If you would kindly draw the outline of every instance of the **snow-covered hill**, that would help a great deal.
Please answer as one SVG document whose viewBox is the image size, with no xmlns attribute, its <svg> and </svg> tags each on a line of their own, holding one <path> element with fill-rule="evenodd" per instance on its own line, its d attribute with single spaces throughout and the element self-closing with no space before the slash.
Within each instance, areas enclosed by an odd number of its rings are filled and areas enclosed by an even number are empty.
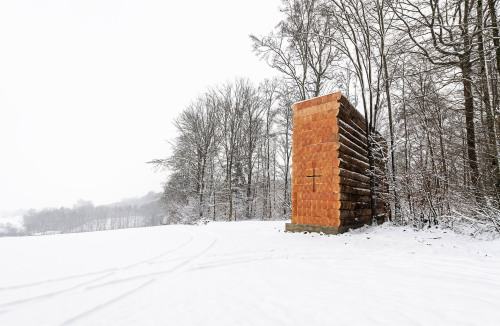
<svg viewBox="0 0 500 326">
<path fill-rule="evenodd" d="M 500 318 L 500 241 L 480 241 L 440 230 L 416 231 L 388 226 L 367 228 L 336 236 L 284 233 L 284 222 L 255 222 L 218 223 L 196 226 L 167 226 L 88 233 L 8 238 L 0 238 L 0 325 L 278 325 L 497 325 Z"/>
</svg>

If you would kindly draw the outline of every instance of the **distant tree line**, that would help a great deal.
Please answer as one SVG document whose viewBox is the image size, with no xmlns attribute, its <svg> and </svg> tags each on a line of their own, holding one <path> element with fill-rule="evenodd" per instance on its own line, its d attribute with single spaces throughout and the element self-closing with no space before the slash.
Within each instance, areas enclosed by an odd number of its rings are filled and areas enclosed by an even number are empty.
<svg viewBox="0 0 500 326">
<path fill-rule="evenodd" d="M 0 225 L 0 237 L 5 236 L 11 236 L 9 237 L 16 236 L 22 236 L 26 235 L 25 230 L 11 223 L 3 223 L 1 224 Z"/>
<path fill-rule="evenodd" d="M 256 86 L 244 79 L 214 87 L 192 103 L 174 122 L 180 135 L 173 141 L 173 153 L 169 158 L 153 162 L 171 171 L 165 185 L 164 195 L 168 209 L 167 221 L 171 223 L 192 221 L 202 218 L 230 220 L 256 218 L 284 218 L 289 216 L 292 113 L 292 103 L 339 90 L 366 116 L 369 148 L 376 146 L 375 131 L 381 132 L 388 142 L 387 181 L 390 185 L 392 220 L 396 223 L 421 227 L 441 224 L 448 226 L 467 225 L 471 232 L 492 231 L 500 232 L 499 106 L 500 40 L 497 14 L 499 3 L 492 0 L 282 0 L 282 18 L 274 30 L 264 36 L 251 36 L 254 52 L 280 74 L 279 78 Z"/>
<path fill-rule="evenodd" d="M 80 200 L 71 208 L 62 207 L 60 208 L 46 208 L 39 210 L 30 210 L 23 215 L 24 223 L 24 230 L 9 230 L 12 232 L 4 235 L 22 235 L 44 234 L 67 233 L 95 231 L 160 225 L 163 215 L 163 211 L 160 206 L 160 201 L 156 198 L 154 193 L 150 193 L 144 197 L 143 203 L 135 205 L 128 203 L 120 203 L 113 205 L 108 205 L 94 206 L 92 202 L 88 201 Z"/>
</svg>

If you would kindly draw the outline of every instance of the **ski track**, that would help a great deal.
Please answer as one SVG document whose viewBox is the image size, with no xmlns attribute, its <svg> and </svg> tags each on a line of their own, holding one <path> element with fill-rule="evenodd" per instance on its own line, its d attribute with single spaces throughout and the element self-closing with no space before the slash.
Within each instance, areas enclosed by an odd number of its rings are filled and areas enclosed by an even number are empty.
<svg viewBox="0 0 500 326">
<path fill-rule="evenodd" d="M 186 246 L 194 240 L 196 236 L 191 231 L 190 233 L 189 239 L 175 247 L 149 259 L 139 261 L 129 265 L 119 268 L 107 269 L 95 272 L 75 275 L 60 278 L 37 282 L 29 283 L 8 287 L 0 288 L 0 292 L 12 290 L 24 289 L 31 287 L 50 284 L 94 275 L 105 274 L 90 280 L 76 284 L 60 290 L 42 294 L 31 297 L 16 300 L 0 304 L 0 308 L 16 306 L 44 299 L 46 299 L 71 292 L 83 287 L 83 291 L 95 288 L 90 286 L 91 284 L 112 276 L 120 272 L 124 272 L 132 269 L 138 266 L 151 263 L 172 253 L 174 253 Z M 3 314 L 12 310 L 13 309 L 0 310 L 0 314 Z M 116 283 L 112 281 L 108 283 L 110 284 Z"/>
</svg>

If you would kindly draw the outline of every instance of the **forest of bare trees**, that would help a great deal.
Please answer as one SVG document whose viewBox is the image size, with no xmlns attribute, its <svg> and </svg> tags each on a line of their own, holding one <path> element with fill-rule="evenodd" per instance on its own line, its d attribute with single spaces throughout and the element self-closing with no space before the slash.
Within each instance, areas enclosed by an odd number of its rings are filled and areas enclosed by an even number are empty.
<svg viewBox="0 0 500 326">
<path fill-rule="evenodd" d="M 179 134 L 172 144 L 172 155 L 166 159 L 154 160 L 155 165 L 169 169 L 170 174 L 164 188 L 164 197 L 167 208 L 166 223 L 189 223 L 200 219 L 221 220 L 236 220 L 262 218 L 268 219 L 285 218 L 291 210 L 290 178 L 292 111 L 291 106 L 297 99 L 283 80 L 267 80 L 256 86 L 247 79 L 237 79 L 209 90 L 202 96 L 193 101 L 177 118 L 174 124 Z"/>
<path fill-rule="evenodd" d="M 179 136 L 173 141 L 171 157 L 152 161 L 159 167 L 166 168 L 170 173 L 163 189 L 167 209 L 166 223 L 191 222 L 201 219 L 225 220 L 290 218 L 290 203 L 292 103 L 340 90 L 367 119 L 369 153 L 377 144 L 376 131 L 388 141 L 387 173 L 393 222 L 418 227 L 442 226 L 467 228 L 468 232 L 500 231 L 500 181 L 498 135 L 500 126 L 499 107 L 500 42 L 497 15 L 498 1 L 492 0 L 282 0 L 281 9 L 282 16 L 275 29 L 264 35 L 250 35 L 254 53 L 277 72 L 277 78 L 256 84 L 243 78 L 211 88 L 201 97 L 193 101 L 175 121 Z"/>
</svg>

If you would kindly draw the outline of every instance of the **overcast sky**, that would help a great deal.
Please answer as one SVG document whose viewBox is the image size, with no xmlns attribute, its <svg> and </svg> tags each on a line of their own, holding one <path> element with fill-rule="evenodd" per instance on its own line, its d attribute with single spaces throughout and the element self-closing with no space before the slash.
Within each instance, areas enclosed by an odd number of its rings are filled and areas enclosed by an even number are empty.
<svg viewBox="0 0 500 326">
<path fill-rule="evenodd" d="M 181 110 L 208 87 L 243 75 L 256 82 L 276 74 L 263 62 L 252 53 L 248 34 L 267 34 L 279 21 L 279 0 L 194 0 L 188 1 L 144 0 L 0 0 L 0 211 L 33 208 L 70 206 L 79 199 L 91 200 L 96 204 L 111 203 L 123 198 L 141 196 L 151 190 L 160 191 L 165 175 L 154 171 L 144 162 L 169 155 L 166 140 L 175 137 L 172 121 Z"/>
</svg>

